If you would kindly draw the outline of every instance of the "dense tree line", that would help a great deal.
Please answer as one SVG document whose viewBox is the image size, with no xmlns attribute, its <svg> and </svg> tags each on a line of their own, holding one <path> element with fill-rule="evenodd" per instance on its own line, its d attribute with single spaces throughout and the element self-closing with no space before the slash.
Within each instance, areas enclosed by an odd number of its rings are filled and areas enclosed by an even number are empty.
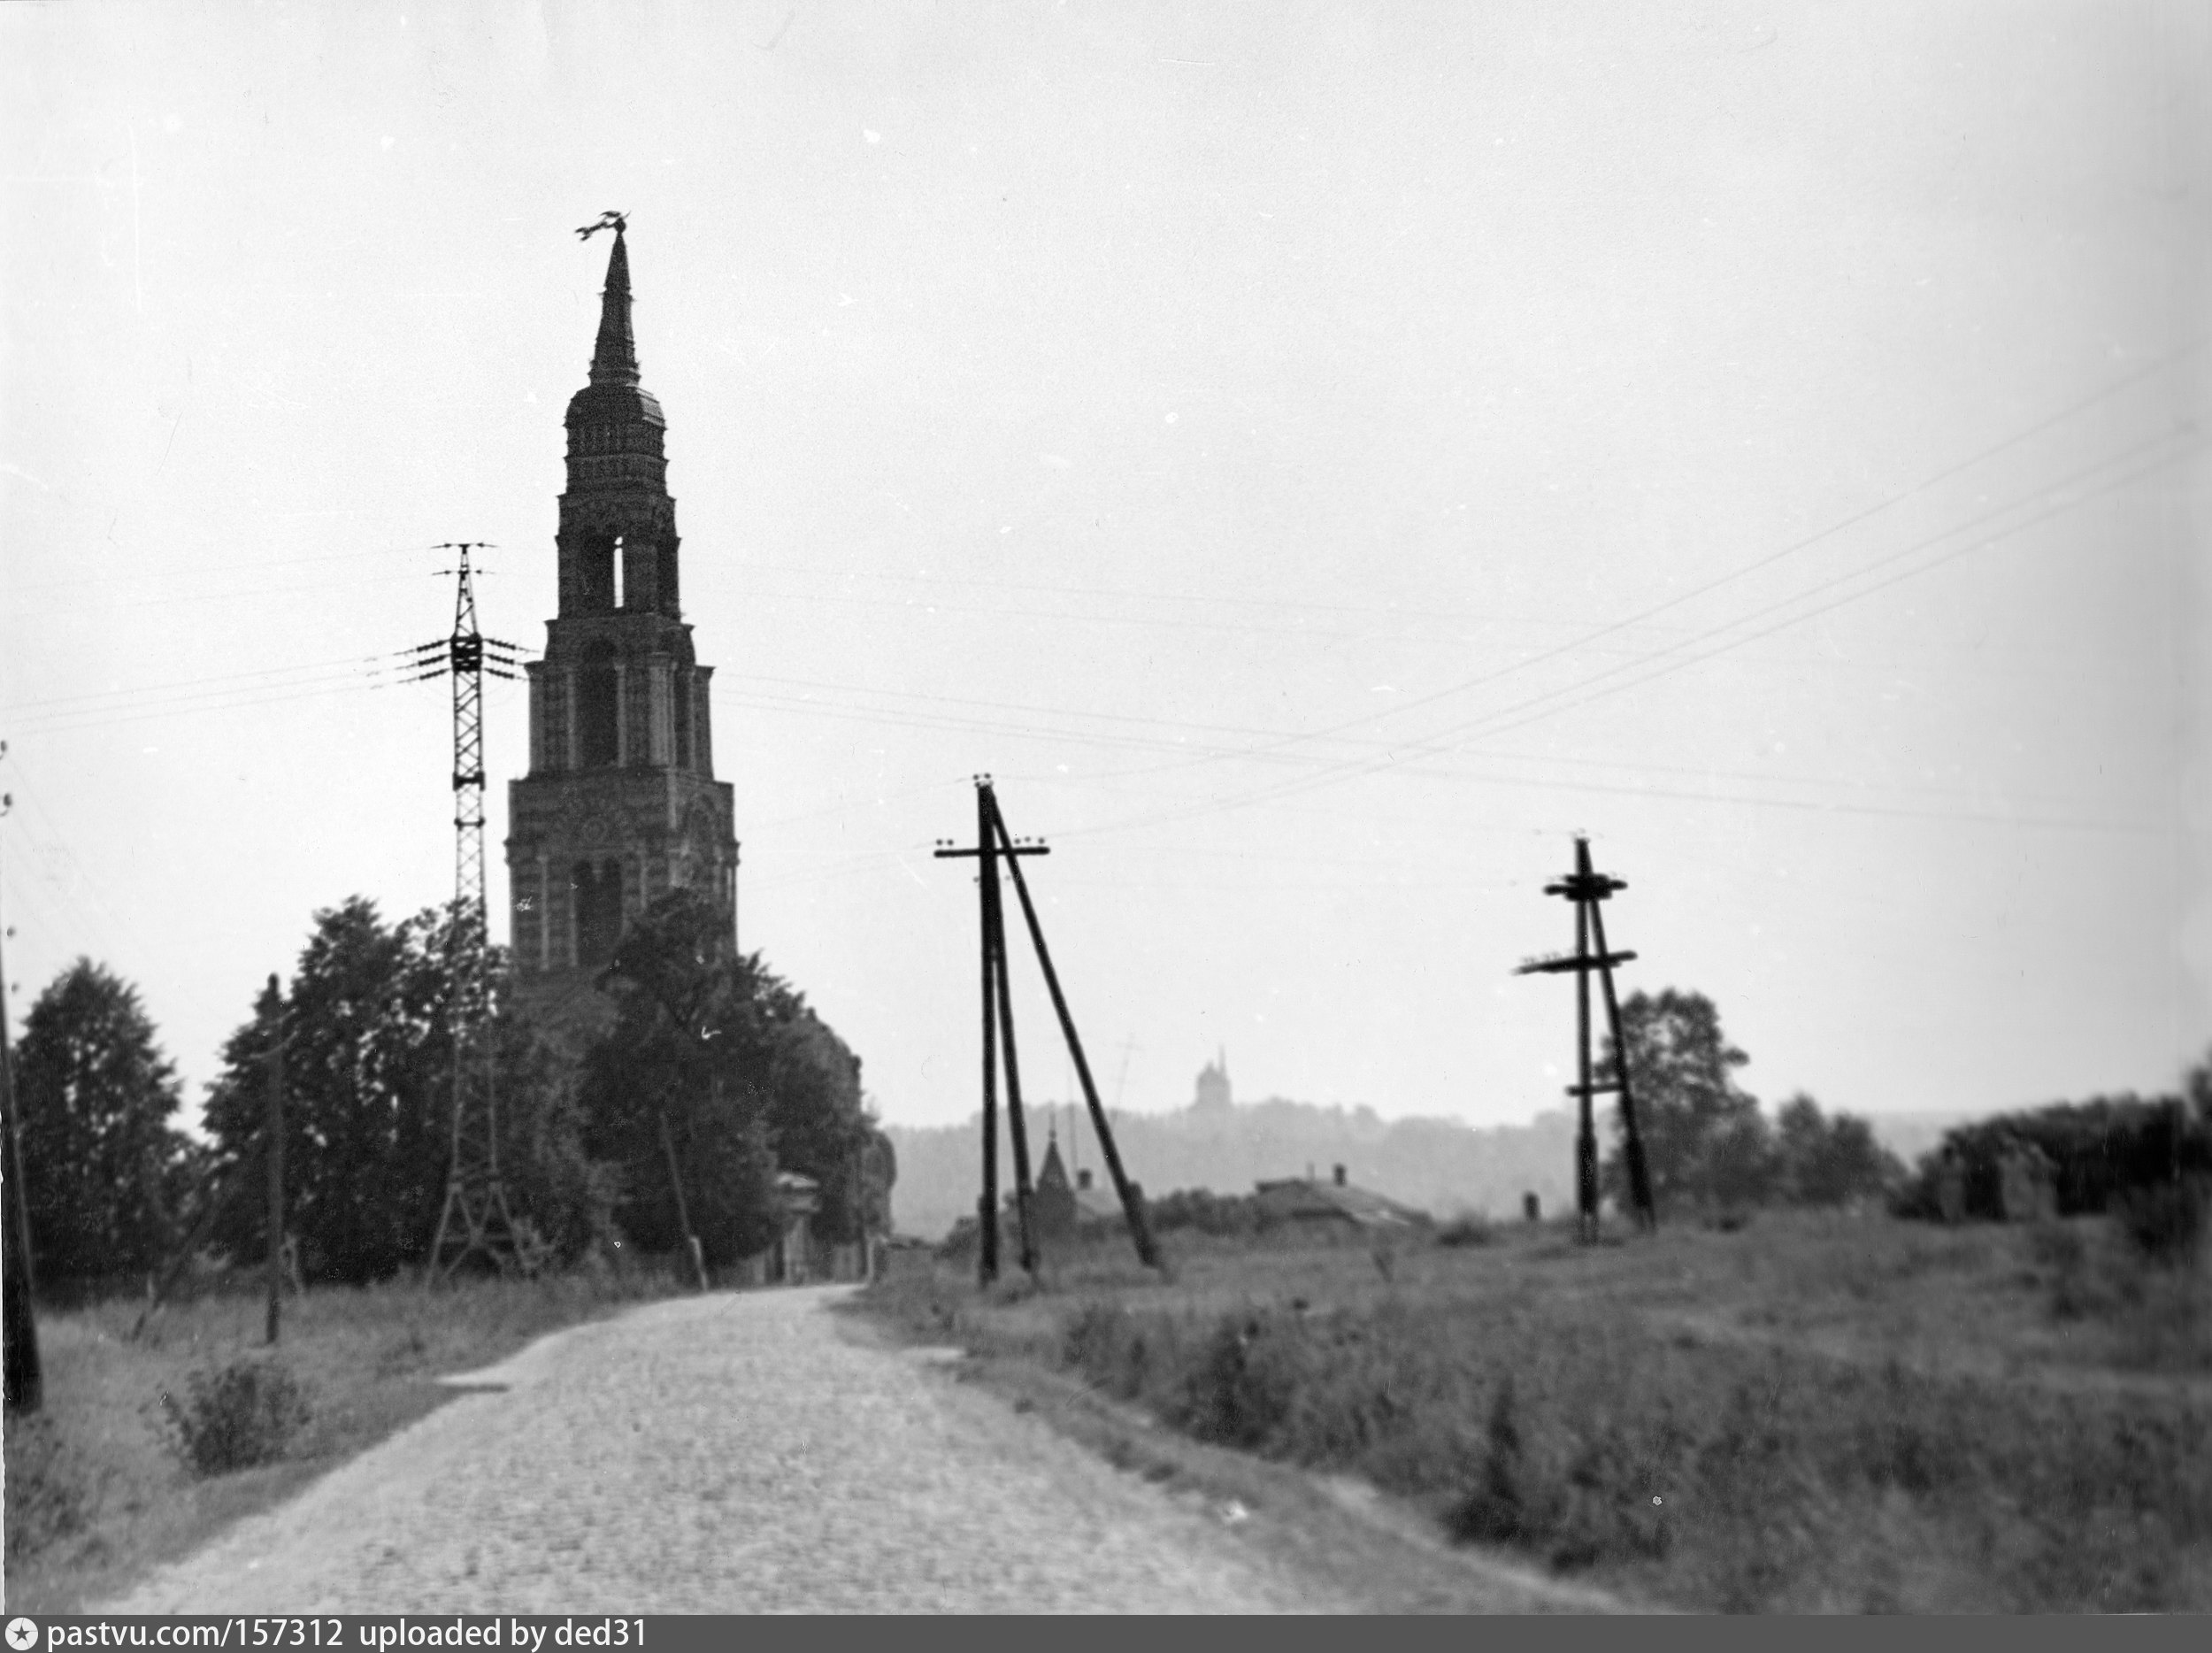
<svg viewBox="0 0 2212 1653">
<path fill-rule="evenodd" d="M 2193 1069 L 2177 1093 L 2147 1098 L 2130 1093 L 1996 1115 L 1952 1128 L 1937 1150 L 1923 1157 L 1911 1181 L 1901 1190 L 1893 1207 L 1902 1215 L 1934 1218 L 1939 1211 L 1937 1182 L 1947 1157 L 1958 1167 L 1967 1215 L 1993 1218 L 2001 1215 L 2001 1163 L 2022 1144 L 2039 1149 L 2050 1167 L 2055 1207 L 2059 1215 L 2102 1214 L 2128 1195 L 2177 1182 L 2200 1186 L 2212 1180 L 2212 1057 Z"/>
<path fill-rule="evenodd" d="M 42 1286 L 144 1275 L 192 1237 L 242 1265 L 265 1257 L 269 1057 L 281 1037 L 287 1230 L 310 1281 L 363 1283 L 425 1262 L 446 1193 L 454 1096 L 453 983 L 498 983 L 505 957 L 439 909 L 388 924 L 372 901 L 357 896 L 318 914 L 288 982 L 273 981 L 227 1041 L 205 1104 L 204 1144 L 170 1124 L 182 1099 L 134 989 L 88 960 L 62 973 L 33 1006 L 14 1058 L 34 1253 Z M 857 1057 L 758 957 L 722 957 L 712 914 L 680 891 L 636 923 L 600 984 L 616 1001 L 612 1024 L 577 1064 L 493 991 L 493 1004 L 467 1006 L 481 1031 L 463 1053 L 462 1083 L 495 1095 L 501 1172 L 511 1207 L 558 1259 L 626 1239 L 646 1252 L 675 1249 L 679 1242 L 672 1163 L 710 1262 L 725 1263 L 757 1251 L 778 1234 L 785 1211 L 777 1176 L 793 1171 L 820 1185 L 816 1234 L 833 1243 L 886 1227 L 893 1156 L 863 1106 Z"/>
</svg>

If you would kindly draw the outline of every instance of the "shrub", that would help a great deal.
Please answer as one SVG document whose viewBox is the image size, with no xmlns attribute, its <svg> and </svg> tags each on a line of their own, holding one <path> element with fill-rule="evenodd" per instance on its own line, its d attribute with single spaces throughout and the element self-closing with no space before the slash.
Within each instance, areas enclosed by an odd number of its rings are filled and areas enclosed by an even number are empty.
<svg viewBox="0 0 2212 1653">
<path fill-rule="evenodd" d="M 172 1446 L 190 1471 L 200 1476 L 220 1474 L 280 1459 L 310 1413 L 297 1380 L 280 1362 L 248 1358 L 218 1369 L 192 1372 L 186 1380 L 188 1398 L 182 1403 L 165 1390 L 159 1397 L 172 1431 Z"/>
<path fill-rule="evenodd" d="M 1509 1373 L 1494 1390 L 1485 1432 L 1486 1446 L 1477 1482 L 1449 1511 L 1448 1524 L 1455 1535 L 1463 1541 L 1511 1543 L 1525 1540 L 1536 1524 L 1532 1518 L 1513 1382 Z"/>
<path fill-rule="evenodd" d="M 1489 1245 L 1496 1238 L 1492 1225 L 1486 1215 L 1478 1212 L 1468 1212 L 1456 1217 L 1439 1230 L 1436 1236 L 1436 1243 L 1442 1247 L 1454 1248 Z"/>
<path fill-rule="evenodd" d="M 2125 1190 L 2113 1203 L 2121 1230 L 2134 1250 L 2146 1261 L 2165 1267 L 2183 1266 L 2195 1260 L 2202 1245 L 2206 1226 L 2207 1190 L 2203 1180 L 2191 1179 Z"/>
<path fill-rule="evenodd" d="M 35 1555 L 57 1541 L 81 1531 L 88 1522 L 86 1475 L 75 1455 L 67 1450 L 50 1418 L 42 1414 L 8 1417 L 5 1427 L 5 1555 L 12 1563 Z"/>
<path fill-rule="evenodd" d="M 1232 1314 L 1223 1318 L 1185 1380 L 1178 1422 L 1202 1441 L 1252 1449 L 1271 1446 L 1289 1418 L 1301 1389 L 1303 1332 L 1296 1326 L 1279 1326 L 1272 1316 Z"/>
<path fill-rule="evenodd" d="M 1215 1236 L 1247 1235 L 1259 1228 L 1257 1204 L 1248 1196 L 1218 1195 L 1204 1188 L 1177 1190 L 1149 1203 L 1149 1219 L 1156 1234 L 1187 1228 Z"/>
<path fill-rule="evenodd" d="M 1084 1305 L 1067 1323 L 1063 1349 L 1063 1361 L 1121 1399 L 1138 1399 L 1163 1365 L 1160 1345 L 1168 1342 L 1166 1323 L 1152 1316 L 1141 1324 L 1136 1317 L 1109 1301 L 1094 1300 Z"/>
<path fill-rule="evenodd" d="M 2032 1256 L 2042 1265 L 2063 1272 L 2078 1269 L 2086 1258 L 2086 1244 L 2078 1228 L 2060 1222 L 2045 1221 L 2037 1223 L 2030 1229 L 2029 1244 Z"/>
</svg>

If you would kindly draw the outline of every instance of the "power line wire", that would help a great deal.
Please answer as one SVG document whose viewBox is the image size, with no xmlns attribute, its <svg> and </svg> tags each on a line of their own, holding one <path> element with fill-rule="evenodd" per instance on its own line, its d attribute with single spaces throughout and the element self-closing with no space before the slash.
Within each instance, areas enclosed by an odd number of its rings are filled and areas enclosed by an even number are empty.
<svg viewBox="0 0 2212 1653">
<path fill-rule="evenodd" d="M 1324 738 L 1406 713 L 1575 653 L 1578 649 L 1632 627 L 1793 557 L 1916 497 L 2003 452 L 2018 446 L 2183 361 L 2201 349 L 2201 341 L 2193 341 L 1897 493 L 1818 531 L 1756 557 L 1720 576 L 1540 653 L 1396 705 L 1337 724 L 1303 738 Z M 1934 537 L 1940 539 L 1963 530 L 1954 529 Z"/>
<path fill-rule="evenodd" d="M 1849 593 L 1829 603 L 1786 619 L 1754 634 L 1710 650 L 1685 664 L 1713 658 L 1744 642 L 1755 640 L 1858 600 L 1898 581 L 1978 549 L 1982 549 L 2097 497 L 2153 472 L 2190 450 L 2195 444 L 2192 443 L 2133 473 L 2121 477 L 2087 495 L 2049 506 L 2024 520 L 1930 563 L 1921 569 L 1911 570 L 1855 592 Z M 1402 760 L 1387 757 L 1372 760 L 1348 760 L 1331 764 L 1318 772 L 1298 780 L 1276 783 L 1231 798 L 1216 800 L 1203 805 L 1102 826 L 1064 832 L 1062 836 L 1116 831 L 1130 827 L 1178 821 L 1272 800 L 1391 768 Z M 1780 601 L 1747 617 L 1740 617 L 1711 628 L 1709 635 L 1717 636 L 1767 612 L 1801 602 L 1807 596 L 1846 580 L 1860 578 L 1875 568 L 1955 536 L 1958 530 L 1947 530 L 1861 569 Z M 1539 712 L 1513 724 L 1482 732 L 1492 736 L 1511 732 L 1527 725 L 1638 686 L 1644 679 L 1632 682 L 1615 685 L 1566 705 Z M 1438 751 L 1435 736 L 1405 748 L 1408 757 L 1422 756 Z M 1532 705 L 1599 680 L 1592 679 L 1523 703 Z M 1480 727 L 1483 719 L 1446 733 L 1458 736 Z M 2169 431 L 2147 447 L 2154 447 L 2169 442 L 2178 431 Z M 1609 677 L 1623 668 L 1612 668 L 1600 675 Z M 2108 461 L 2089 468 L 2091 472 L 2106 467 Z M 2003 509 L 2016 509 L 2021 501 Z M 1348 724 L 1337 726 L 1339 729 L 1355 726 Z M 2193 425 L 2177 428 L 2194 430 Z M 1672 645 L 1669 653 L 1683 645 Z M 1505 712 L 1487 714 L 1494 718 Z M 1441 696 L 1428 697 L 1431 701 Z"/>
</svg>

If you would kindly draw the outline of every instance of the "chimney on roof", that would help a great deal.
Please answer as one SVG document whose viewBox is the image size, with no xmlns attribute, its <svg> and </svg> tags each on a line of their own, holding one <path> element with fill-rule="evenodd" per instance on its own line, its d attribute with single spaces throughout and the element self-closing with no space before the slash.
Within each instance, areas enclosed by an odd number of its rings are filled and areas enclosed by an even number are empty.
<svg viewBox="0 0 2212 1653">
<path fill-rule="evenodd" d="M 1340 1188 L 1347 1185 L 1347 1167 L 1341 1163 L 1333 1165 L 1334 1185 Z"/>
<path fill-rule="evenodd" d="M 1077 1187 L 1079 1190 L 1089 1190 L 1092 1186 L 1092 1172 L 1089 1168 L 1079 1168 L 1077 1172 Z"/>
</svg>

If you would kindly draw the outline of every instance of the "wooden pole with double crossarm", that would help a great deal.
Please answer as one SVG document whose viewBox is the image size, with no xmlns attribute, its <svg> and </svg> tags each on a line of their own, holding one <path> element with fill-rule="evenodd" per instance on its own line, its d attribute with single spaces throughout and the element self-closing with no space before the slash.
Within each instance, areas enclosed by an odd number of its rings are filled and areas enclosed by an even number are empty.
<svg viewBox="0 0 2212 1653">
<path fill-rule="evenodd" d="M 1594 872 L 1586 837 L 1576 838 L 1576 870 L 1562 880 L 1546 886 L 1545 893 L 1570 900 L 1576 911 L 1576 943 L 1573 954 L 1525 961 L 1515 973 L 1572 973 L 1577 977 L 1578 1082 L 1567 1090 L 1578 1098 L 1577 1180 L 1578 1234 L 1586 1242 L 1594 1242 L 1599 1233 L 1598 1159 L 1593 1104 L 1594 1095 L 1609 1092 L 1618 1095 L 1632 1211 L 1640 1227 L 1655 1229 L 1655 1209 L 1643 1143 L 1636 1118 L 1627 1049 L 1611 968 L 1637 957 L 1632 951 L 1612 952 L 1608 950 L 1600 905 L 1616 892 L 1627 888 L 1625 882 Z M 1614 1055 L 1609 1077 L 1594 1077 L 1591 1042 L 1589 977 L 1600 976 Z"/>
<path fill-rule="evenodd" d="M 1032 1208 L 1033 1194 L 1014 1036 L 998 863 L 1004 859 L 1109 1170 L 1141 1259 L 1148 1267 L 1161 1265 L 1144 1210 L 1141 1189 L 1126 1177 L 1021 870 L 1020 857 L 1050 853 L 1042 842 L 1014 840 L 1007 829 L 988 775 L 978 775 L 978 844 L 972 850 L 941 840 L 933 851 L 938 858 L 977 858 L 980 863 L 984 1054 L 983 1069 L 983 1193 L 979 1203 L 980 1232 L 979 1284 L 987 1285 L 998 1275 L 995 1123 L 997 1057 L 1002 1046 L 1008 1093 L 1010 1134 L 1015 1156 L 1017 1224 L 1023 1266 L 1034 1276 L 1039 1265 Z"/>
<path fill-rule="evenodd" d="M 973 849 L 954 847 L 950 841 L 939 841 L 934 857 L 979 859 L 982 1048 L 981 1193 L 979 1199 L 979 1285 L 989 1286 L 999 1275 L 997 1158 L 997 1078 L 1000 1048 L 1003 1046 L 1008 1085 L 1009 1124 L 1015 1157 L 1017 1226 L 1022 1265 L 1034 1277 L 1038 1265 L 1032 1211 L 1032 1188 L 1006 973 L 1005 942 L 998 880 L 999 858 L 1048 853 L 1042 846 L 1001 846 L 995 831 L 990 776 L 977 776 L 977 843 Z"/>
</svg>

